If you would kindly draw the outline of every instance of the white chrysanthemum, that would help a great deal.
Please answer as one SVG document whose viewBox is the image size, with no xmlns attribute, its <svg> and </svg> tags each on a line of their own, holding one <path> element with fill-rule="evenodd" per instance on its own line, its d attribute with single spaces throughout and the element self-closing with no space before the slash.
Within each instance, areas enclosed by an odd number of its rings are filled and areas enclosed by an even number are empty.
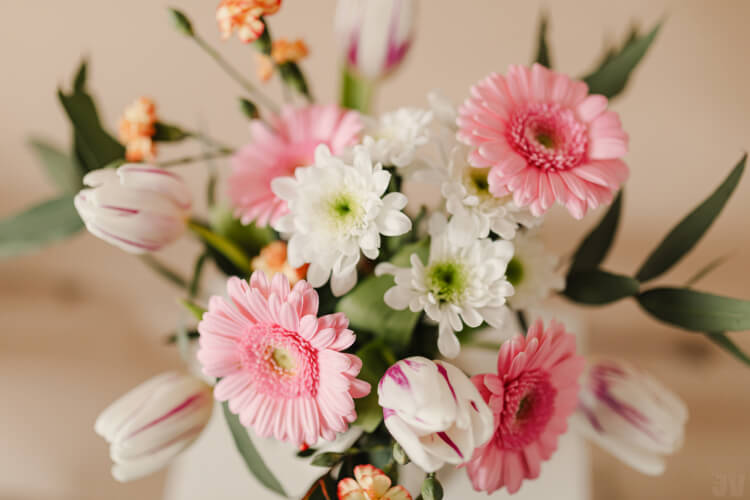
<svg viewBox="0 0 750 500">
<path fill-rule="evenodd" d="M 459 244 L 450 238 L 444 216 L 436 213 L 430 221 L 431 243 L 429 261 L 425 267 L 416 254 L 411 255 L 411 268 L 400 268 L 388 263 L 381 263 L 375 268 L 376 275 L 390 274 L 394 276 L 395 285 L 385 293 L 384 300 L 391 308 L 399 310 L 407 308 L 414 312 L 424 310 L 428 317 L 439 324 L 438 347 L 442 355 L 451 358 L 457 356 L 461 348 L 455 332 L 462 330 L 464 323 L 471 327 L 477 327 L 484 321 L 495 327 L 500 327 L 504 319 L 506 298 L 514 293 L 513 287 L 505 277 L 507 266 L 513 255 L 513 243 L 506 241 L 493 241 L 487 238 Z"/>
<path fill-rule="evenodd" d="M 466 241 L 476 237 L 487 237 L 491 231 L 508 240 L 515 237 L 518 226 L 533 227 L 541 223 L 541 218 L 533 216 L 527 208 L 519 207 L 513 200 L 511 195 L 499 199 L 489 192 L 488 168 L 473 168 L 468 163 L 469 148 L 459 142 L 456 137 L 455 107 L 447 99 L 434 92 L 427 96 L 437 120 L 438 133 L 433 137 L 437 152 L 431 159 L 424 158 L 441 174 L 437 177 L 442 179 L 441 191 L 446 200 L 446 210 L 453 215 L 449 224 L 449 229 L 453 238 Z"/>
<path fill-rule="evenodd" d="M 557 256 L 547 253 L 542 241 L 533 233 L 519 233 L 514 240 L 515 253 L 509 264 L 506 272 L 507 278 L 514 287 L 515 293 L 508 301 L 512 308 L 517 310 L 533 308 L 549 297 L 553 291 L 562 291 L 565 287 L 565 279 L 562 273 L 557 269 L 559 260 Z"/>
<path fill-rule="evenodd" d="M 295 169 L 295 176 L 274 179 L 271 186 L 274 194 L 288 203 L 289 212 L 274 224 L 275 229 L 290 236 L 286 257 L 290 265 L 296 268 L 308 262 L 307 280 L 315 287 L 322 286 L 330 277 L 332 292 L 338 297 L 350 290 L 356 282 L 356 266 L 360 258 L 360 250 L 371 260 L 379 255 L 380 235 L 395 236 L 403 234 L 411 229 L 411 220 L 400 211 L 407 205 L 407 198 L 401 193 L 390 193 L 383 197 L 388 187 L 391 175 L 378 164 L 373 164 L 367 151 L 358 147 L 353 150 L 353 165 L 349 165 L 331 154 L 327 146 L 321 145 L 315 150 L 315 165 Z"/>
<path fill-rule="evenodd" d="M 416 108 L 401 108 L 383 115 L 377 120 L 368 120 L 362 145 L 370 154 L 373 160 L 387 166 L 393 166 L 404 169 L 412 166 L 415 160 L 417 149 L 427 143 L 429 139 L 429 126 L 432 120 L 432 111 Z"/>
</svg>

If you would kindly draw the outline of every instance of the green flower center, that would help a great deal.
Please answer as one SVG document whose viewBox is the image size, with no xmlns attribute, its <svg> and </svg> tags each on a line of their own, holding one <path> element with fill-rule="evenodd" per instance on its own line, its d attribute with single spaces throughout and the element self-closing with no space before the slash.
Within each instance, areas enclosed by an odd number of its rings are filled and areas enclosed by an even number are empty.
<svg viewBox="0 0 750 500">
<path fill-rule="evenodd" d="M 539 132 L 535 137 L 538 143 L 546 148 L 551 149 L 555 148 L 556 144 L 555 139 L 552 134 L 544 132 Z"/>
<path fill-rule="evenodd" d="M 463 267 L 460 263 L 450 261 L 433 263 L 427 270 L 426 275 L 429 289 L 440 303 L 451 302 L 456 302 L 459 297 L 464 293 L 467 285 L 467 278 L 466 273 Z"/>
<path fill-rule="evenodd" d="M 338 192 L 324 203 L 325 209 L 329 216 L 332 223 L 340 228 L 356 225 L 362 214 L 362 207 L 353 195 L 347 192 Z"/>
<path fill-rule="evenodd" d="M 296 362 L 289 352 L 285 348 L 277 347 L 271 351 L 271 360 L 277 370 L 288 373 L 293 373 L 296 368 Z"/>
<path fill-rule="evenodd" d="M 488 176 L 491 168 L 481 168 L 467 167 L 467 179 L 469 187 L 474 191 L 474 194 L 481 196 L 490 196 Z"/>
<path fill-rule="evenodd" d="M 506 279 L 514 286 L 519 285 L 523 280 L 525 272 L 523 265 L 515 256 L 508 264 L 506 271 Z"/>
</svg>

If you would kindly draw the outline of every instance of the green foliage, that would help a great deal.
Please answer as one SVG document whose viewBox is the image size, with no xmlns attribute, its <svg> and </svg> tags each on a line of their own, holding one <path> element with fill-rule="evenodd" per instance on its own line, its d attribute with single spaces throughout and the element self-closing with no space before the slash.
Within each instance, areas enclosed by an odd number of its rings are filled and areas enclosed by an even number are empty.
<svg viewBox="0 0 750 500">
<path fill-rule="evenodd" d="M 49 178 L 62 192 L 66 193 L 75 194 L 82 186 L 82 181 L 83 171 L 74 158 L 63 152 L 58 148 L 43 140 L 36 138 L 32 138 L 29 142 L 30 147 L 37 157 Z"/>
<path fill-rule="evenodd" d="M 76 158 L 85 171 L 89 171 L 101 168 L 118 159 L 124 158 L 125 148 L 118 142 L 102 127 L 95 104 L 92 98 L 85 90 L 85 82 L 87 67 L 85 60 L 80 66 L 74 81 L 72 92 L 68 94 L 58 89 L 58 97 L 67 115 L 72 123 L 74 132 L 74 150 Z"/>
<path fill-rule="evenodd" d="M 384 340 L 397 354 L 401 354 L 408 346 L 411 340 L 411 335 L 419 319 L 419 314 L 406 309 L 401 311 L 394 310 L 385 303 L 383 298 L 386 291 L 394 285 L 393 276 L 388 275 L 378 277 L 372 276 L 363 280 L 348 294 L 340 299 L 335 310 L 345 313 L 349 319 L 351 328 L 356 331 L 367 331 Z M 425 263 L 429 249 L 428 239 L 420 242 L 405 246 L 395 255 L 391 261 L 395 265 L 408 266 L 410 256 L 416 252 Z"/>
<path fill-rule="evenodd" d="M 46 201 L 18 214 L 0 220 L 0 258 L 12 257 L 40 250 L 45 246 L 69 237 L 85 227 L 73 205 L 73 195 L 64 195 L 64 196 Z"/>
<path fill-rule="evenodd" d="M 155 123 L 155 135 L 152 137 L 154 141 L 163 142 L 173 142 L 180 141 L 189 137 L 191 135 L 175 125 L 160 122 Z"/>
<path fill-rule="evenodd" d="M 613 243 L 618 228 L 622 205 L 622 190 L 615 199 L 605 215 L 595 229 L 590 232 L 578 247 L 574 255 L 572 263 L 569 272 L 592 269 L 596 269 L 603 262 Z"/>
<path fill-rule="evenodd" d="M 637 297 L 639 304 L 650 314 L 660 320 L 687 330 L 701 332 L 717 332 L 750 330 L 750 301 L 725 297 L 683 288 L 665 288 L 653 289 L 645 292 Z"/>
<path fill-rule="evenodd" d="M 428 474 L 423 483 L 421 489 L 421 497 L 425 500 L 443 500 L 444 494 L 442 486 L 435 476 L 433 472 L 433 474 Z"/>
<path fill-rule="evenodd" d="M 260 118 L 260 114 L 258 109 L 256 105 L 251 101 L 245 98 L 239 98 L 240 109 L 244 116 L 251 120 L 254 120 Z"/>
<path fill-rule="evenodd" d="M 670 232 L 648 258 L 637 273 L 636 278 L 643 282 L 658 277 L 674 265 L 695 246 L 721 212 L 727 201 L 734 191 L 744 171 L 747 155 L 746 153 L 733 169 L 725 180 L 709 197 L 689 214 L 675 227 Z"/>
<path fill-rule="evenodd" d="M 315 466 L 324 467 L 330 468 L 339 463 L 344 457 L 344 453 L 328 452 L 325 452 L 318 454 L 312 459 L 311 464 Z"/>
<path fill-rule="evenodd" d="M 750 357 L 745 353 L 724 333 L 706 333 L 707 338 L 732 355 L 742 362 L 750 366 Z"/>
<path fill-rule="evenodd" d="M 641 36 L 636 32 L 632 32 L 628 39 L 620 50 L 610 50 L 605 56 L 597 69 L 582 79 L 589 85 L 589 92 L 593 94 L 602 94 L 608 98 L 612 98 L 620 94 L 625 88 L 632 72 L 644 56 L 656 37 L 661 27 L 659 22 L 648 34 Z"/>
<path fill-rule="evenodd" d="M 635 296 L 639 291 L 640 283 L 633 278 L 608 272 L 600 269 L 576 271 L 568 276 L 564 295 L 577 303 L 591 305 L 602 305 L 611 303 L 626 297 Z"/>
<path fill-rule="evenodd" d="M 282 486 L 272 472 L 266 465 L 261 456 L 256 449 L 246 429 L 241 423 L 238 416 L 234 414 L 229 410 L 228 403 L 224 402 L 222 405 L 224 416 L 230 430 L 237 449 L 244 460 L 249 470 L 261 484 L 270 490 L 275 492 L 284 497 L 288 497 Z"/>
<path fill-rule="evenodd" d="M 547 44 L 548 17 L 546 13 L 542 12 L 540 20 L 537 43 L 535 62 L 551 69 L 552 66 L 548 43 Z"/>
<path fill-rule="evenodd" d="M 194 31 L 191 23 L 187 16 L 181 11 L 177 9 L 171 8 L 167 8 L 173 23 L 176 29 L 183 34 L 190 37 L 194 36 Z"/>
<path fill-rule="evenodd" d="M 366 345 L 356 353 L 363 363 L 359 378 L 371 384 L 371 393 L 365 397 L 355 400 L 355 405 L 357 412 L 357 420 L 353 423 L 369 433 L 373 432 L 383 420 L 382 408 L 378 405 L 377 386 L 379 381 L 389 366 L 395 362 L 395 355 L 381 341 L 374 341 Z"/>
<path fill-rule="evenodd" d="M 201 306 L 200 306 L 192 301 L 187 299 L 180 299 L 179 303 L 199 321 L 201 321 L 204 314 L 207 310 Z"/>
<path fill-rule="evenodd" d="M 244 250 L 231 240 L 215 232 L 204 224 L 191 220 L 188 224 L 189 229 L 205 244 L 206 248 L 222 270 L 229 275 L 234 275 L 242 277 L 247 277 L 250 273 L 250 257 L 246 254 Z"/>
</svg>

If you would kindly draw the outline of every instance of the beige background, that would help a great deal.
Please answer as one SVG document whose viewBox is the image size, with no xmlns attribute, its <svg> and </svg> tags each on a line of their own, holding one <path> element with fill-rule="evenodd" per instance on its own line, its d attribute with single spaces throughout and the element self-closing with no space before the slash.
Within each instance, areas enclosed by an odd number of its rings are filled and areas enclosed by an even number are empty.
<svg viewBox="0 0 750 500">
<path fill-rule="evenodd" d="M 176 354 L 160 342 L 175 323 L 174 290 L 150 275 L 136 260 L 86 234 L 34 256 L 0 262 L 0 396 L 0 499 L 113 499 L 158 498 L 164 474 L 122 486 L 110 479 L 106 445 L 92 433 L 93 418 L 109 401 L 143 379 L 178 363 Z M 750 142 L 749 49 L 747 31 L 750 3 L 743 1 L 564 1 L 546 2 L 552 19 L 551 40 L 555 67 L 573 74 L 583 73 L 599 55 L 603 39 L 622 36 L 631 20 L 641 20 L 647 27 L 666 15 L 668 23 L 626 94 L 614 104 L 631 136 L 630 165 L 632 169 L 622 230 L 608 267 L 631 273 L 669 227 L 717 185 Z M 0 4 L 0 49 L 3 70 L 0 79 L 0 215 L 10 214 L 53 193 L 24 143 L 31 132 L 68 144 L 69 129 L 55 98 L 55 86 L 68 83 L 82 53 L 92 58 L 90 77 L 106 122 L 113 127 L 123 106 L 142 93 L 156 98 L 163 119 L 203 129 L 235 146 L 247 140 L 246 123 L 234 106 L 239 90 L 194 45 L 170 29 L 163 0 L 99 1 L 94 0 L 38 1 L 3 0 Z M 712 482 L 726 474 L 745 474 L 750 495 L 749 370 L 699 337 L 662 326 L 644 316 L 631 301 L 586 313 L 591 326 L 591 351 L 618 354 L 650 369 L 685 398 L 691 410 L 686 444 L 661 478 L 646 478 L 621 466 L 611 457 L 596 452 L 594 463 L 596 497 L 610 500 L 657 498 L 704 499 L 712 496 Z M 408 65 L 382 88 L 380 108 L 423 103 L 426 91 L 438 87 L 457 102 L 464 97 L 470 84 L 487 73 L 530 58 L 540 2 L 488 0 L 424 0 L 419 17 L 418 35 Z M 750 181 L 746 179 L 705 241 L 662 281 L 680 284 L 696 269 L 718 255 L 731 253 L 732 259 L 702 282 L 703 289 L 748 298 Z M 276 35 L 304 36 L 313 52 L 304 66 L 321 101 L 334 99 L 338 76 L 331 25 L 332 0 L 288 1 L 271 23 Z M 559 211 L 546 224 L 550 243 L 564 255 L 600 214 L 578 223 Z M 214 1 L 173 0 L 193 16 L 197 28 L 212 42 L 219 44 L 213 17 Z M 252 74 L 251 52 L 234 41 L 221 45 L 227 56 Z M 185 242 L 165 254 L 186 268 L 196 248 Z M 195 144 L 163 152 L 164 157 L 199 151 Z M 200 166 L 186 170 L 197 187 L 203 178 Z M 746 333 L 734 336 L 750 349 Z"/>
</svg>

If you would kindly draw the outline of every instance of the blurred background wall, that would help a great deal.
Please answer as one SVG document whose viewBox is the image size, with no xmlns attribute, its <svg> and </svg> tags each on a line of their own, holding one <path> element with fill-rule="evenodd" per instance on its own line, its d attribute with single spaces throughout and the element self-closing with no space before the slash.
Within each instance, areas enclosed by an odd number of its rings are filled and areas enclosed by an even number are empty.
<svg viewBox="0 0 750 500">
<path fill-rule="evenodd" d="M 423 0 L 416 41 L 407 64 L 383 87 L 377 108 L 423 104 L 426 92 L 437 87 L 458 103 L 472 83 L 491 71 L 504 71 L 508 64 L 531 60 L 540 8 L 550 12 L 552 54 L 556 68 L 577 76 L 587 70 L 600 55 L 604 40 L 620 40 L 634 21 L 647 28 L 665 17 L 667 24 L 624 95 L 614 103 L 632 140 L 627 160 L 632 169 L 621 232 L 607 267 L 623 273 L 632 272 L 668 229 L 719 183 L 750 143 L 749 50 L 747 31 L 750 3 L 743 1 L 588 0 L 584 1 Z M 0 444 L 0 499 L 108 499 L 159 498 L 164 474 L 121 486 L 110 478 L 106 444 L 92 433 L 93 419 L 110 401 L 142 380 L 179 362 L 175 352 L 161 341 L 176 320 L 175 291 L 152 275 L 137 260 L 85 234 L 39 254 L 0 263 Z M 156 99 L 162 119 L 205 130 L 227 143 L 239 145 L 248 139 L 246 121 L 235 109 L 240 89 L 190 42 L 170 28 L 163 0 L 98 1 L 82 0 L 0 1 L 0 50 L 3 70 L 0 79 L 0 217 L 53 194 L 25 143 L 31 133 L 68 145 L 70 131 L 55 97 L 56 86 L 68 83 L 81 56 L 90 57 L 90 81 L 106 123 L 113 128 L 123 107 L 143 93 Z M 709 499 L 715 478 L 730 474 L 750 474 L 748 415 L 750 411 L 750 371 L 697 335 L 676 331 L 646 318 L 631 301 L 583 312 L 590 326 L 590 352 L 618 354 L 648 369 L 685 398 L 692 410 L 684 449 L 670 461 L 665 477 L 645 478 L 598 451 L 593 461 L 595 497 L 609 500 L 658 498 Z M 729 253 L 732 258 L 701 283 L 703 289 L 749 299 L 750 179 L 745 179 L 706 239 L 662 282 L 680 284 L 710 259 Z M 283 9 L 270 20 L 276 36 L 305 37 L 312 49 L 304 67 L 320 101 L 334 100 L 339 78 L 331 24 L 333 0 L 285 0 Z M 559 210 L 548 218 L 545 237 L 560 254 L 568 253 L 602 213 L 591 214 L 580 224 Z M 168 3 L 184 9 L 209 41 L 220 44 L 213 16 L 216 1 L 174 0 Z M 233 39 L 220 45 L 225 54 L 252 75 L 252 52 Z M 197 249 L 185 242 L 162 255 L 186 266 Z M 163 150 L 165 157 L 199 151 L 195 145 Z M 199 166 L 184 169 L 197 187 L 204 174 Z M 740 332 L 733 337 L 750 349 L 750 337 Z"/>
</svg>

